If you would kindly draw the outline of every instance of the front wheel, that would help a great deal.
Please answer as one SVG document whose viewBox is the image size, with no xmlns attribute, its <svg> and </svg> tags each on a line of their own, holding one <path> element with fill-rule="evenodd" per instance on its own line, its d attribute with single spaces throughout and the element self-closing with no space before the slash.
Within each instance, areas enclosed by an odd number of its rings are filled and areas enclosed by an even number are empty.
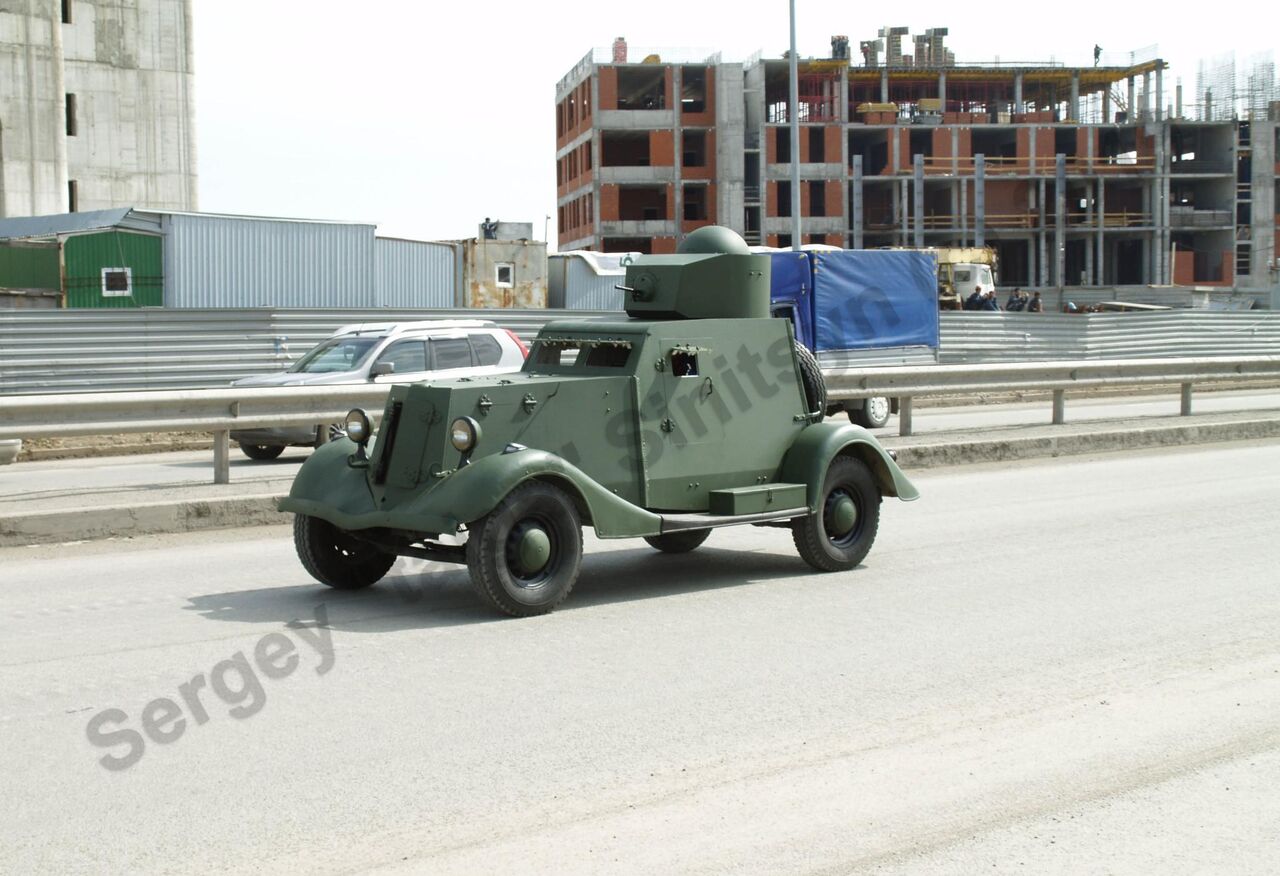
<svg viewBox="0 0 1280 876">
<path fill-rule="evenodd" d="M 305 569 L 318 581 L 336 589 L 360 589 L 371 585 L 383 577 L 395 562 L 396 556 L 378 549 L 356 538 L 349 533 L 320 518 L 297 514 L 294 523 L 294 537 L 297 554 Z"/>
<path fill-rule="evenodd" d="M 793 539 L 799 554 L 804 561 L 817 570 L 830 572 L 852 569 L 865 558 L 873 543 L 877 532 L 881 495 L 867 466 L 861 460 L 843 456 L 835 458 L 829 466 L 815 512 L 792 521 Z"/>
<path fill-rule="evenodd" d="M 577 580 L 582 558 L 582 542 L 580 516 L 571 498 L 561 488 L 539 481 L 529 481 L 513 489 L 492 512 L 473 524 L 466 546 L 466 558 L 472 584 L 478 595 L 493 608 L 512 616 L 525 617 L 549 613 L 568 596 Z"/>
<path fill-rule="evenodd" d="M 710 533 L 709 528 L 699 530 L 685 530 L 644 537 L 645 541 L 652 547 L 661 552 L 674 554 L 690 552 L 700 546 L 708 537 Z"/>
</svg>

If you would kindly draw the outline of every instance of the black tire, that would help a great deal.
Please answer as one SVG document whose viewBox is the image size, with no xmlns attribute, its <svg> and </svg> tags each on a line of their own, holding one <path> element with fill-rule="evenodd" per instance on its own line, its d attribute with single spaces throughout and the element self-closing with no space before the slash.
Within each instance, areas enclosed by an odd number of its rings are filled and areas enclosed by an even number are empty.
<svg viewBox="0 0 1280 876">
<path fill-rule="evenodd" d="M 791 521 L 793 537 L 798 553 L 805 562 L 819 571 L 842 571 L 854 568 L 865 558 L 875 540 L 878 524 L 881 496 L 870 471 L 862 461 L 842 455 L 833 460 L 827 471 L 817 512 Z M 852 527 L 843 532 L 836 531 L 835 514 L 837 503 L 846 497 L 852 501 L 857 513 Z"/>
<path fill-rule="evenodd" d="M 262 445 L 241 443 L 240 448 L 243 453 L 251 459 L 261 461 L 267 461 L 275 459 L 281 455 L 285 449 L 285 445 Z"/>
<path fill-rule="evenodd" d="M 472 525 L 466 548 L 466 559 L 472 585 L 482 600 L 499 611 L 511 616 L 526 617 L 548 613 L 566 599 L 578 579 L 582 556 L 581 519 L 571 498 L 558 487 L 539 481 L 528 481 L 511 491 L 493 511 Z M 534 530 L 540 530 L 546 538 L 546 558 L 541 566 L 532 569 L 522 563 L 520 553 L 523 541 Z"/>
<path fill-rule="evenodd" d="M 817 359 L 813 353 L 801 343 L 796 342 L 795 347 L 796 355 L 800 370 L 808 412 L 819 412 L 818 421 L 825 417 L 827 393 L 824 379 Z"/>
<path fill-rule="evenodd" d="M 675 554 L 690 552 L 700 546 L 709 537 L 710 529 L 701 529 L 699 530 L 686 530 L 645 537 L 644 540 L 652 547 L 661 552 Z"/>
<path fill-rule="evenodd" d="M 318 581 L 333 588 L 348 590 L 368 587 L 382 578 L 395 562 L 396 556 L 378 549 L 353 537 L 329 522 L 312 516 L 296 514 L 294 524 L 295 548 L 304 568 Z"/>
<path fill-rule="evenodd" d="M 884 427 L 888 423 L 891 412 L 891 405 L 888 398 L 879 397 L 862 400 L 859 407 L 848 411 L 848 417 L 852 423 L 870 429 L 876 429 Z"/>
</svg>

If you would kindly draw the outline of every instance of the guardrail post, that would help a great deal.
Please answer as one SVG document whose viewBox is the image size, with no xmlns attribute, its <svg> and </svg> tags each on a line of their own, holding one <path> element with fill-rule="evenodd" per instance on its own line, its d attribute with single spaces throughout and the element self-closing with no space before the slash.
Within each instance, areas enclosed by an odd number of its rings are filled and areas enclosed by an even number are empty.
<svg viewBox="0 0 1280 876">
<path fill-rule="evenodd" d="M 1065 391 L 1060 389 L 1053 390 L 1052 411 L 1052 424 L 1057 425 L 1062 425 L 1065 421 Z"/>
<path fill-rule="evenodd" d="M 1192 383 L 1181 383 L 1181 397 L 1180 414 L 1183 416 L 1189 416 L 1192 412 Z"/>
<path fill-rule="evenodd" d="M 229 484 L 229 431 L 222 430 L 213 432 L 214 452 L 214 484 Z"/>
<path fill-rule="evenodd" d="M 900 436 L 906 437 L 912 434 L 912 397 L 902 397 L 899 401 L 899 416 Z"/>
</svg>

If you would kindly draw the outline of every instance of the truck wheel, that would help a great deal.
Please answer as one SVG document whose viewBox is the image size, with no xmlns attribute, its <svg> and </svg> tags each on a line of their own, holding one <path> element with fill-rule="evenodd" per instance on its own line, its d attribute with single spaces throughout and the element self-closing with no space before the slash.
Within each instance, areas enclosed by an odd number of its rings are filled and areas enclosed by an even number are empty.
<svg viewBox="0 0 1280 876">
<path fill-rule="evenodd" d="M 525 617 L 549 613 L 568 596 L 577 580 L 582 559 L 582 542 L 580 518 L 574 503 L 562 489 L 540 481 L 528 481 L 511 491 L 493 511 L 472 525 L 466 548 L 466 558 L 472 584 L 479 596 L 492 607 L 510 616 Z"/>
<path fill-rule="evenodd" d="M 865 558 L 873 543 L 877 532 L 881 497 L 870 472 L 864 463 L 854 458 L 841 456 L 834 459 L 827 471 L 816 512 L 792 521 L 793 538 L 798 552 L 803 560 L 818 571 L 839 571 L 852 569 Z"/>
<path fill-rule="evenodd" d="M 849 420 L 853 423 L 870 429 L 883 428 L 888 422 L 891 410 L 889 399 L 884 397 L 872 397 L 864 400 L 862 406 L 848 411 Z"/>
<path fill-rule="evenodd" d="M 353 537 L 347 532 L 320 518 L 297 513 L 294 523 L 295 548 L 304 568 L 319 582 L 337 589 L 360 589 L 371 585 L 381 579 L 395 562 L 396 556 L 378 549 Z"/>
<path fill-rule="evenodd" d="M 801 343 L 796 342 L 795 347 L 797 360 L 799 364 L 808 412 L 819 411 L 819 421 L 825 416 L 827 396 L 824 379 L 817 359 L 813 353 Z"/>
<path fill-rule="evenodd" d="M 252 460 L 266 461 L 274 459 L 281 455 L 285 449 L 285 445 L 266 445 L 241 443 L 240 446 L 241 451 Z"/>
<path fill-rule="evenodd" d="M 687 530 L 661 534 L 656 536 L 648 536 L 643 539 L 652 547 L 662 552 L 675 554 L 689 552 L 700 546 L 708 537 L 710 533 L 709 528 L 699 530 Z"/>
</svg>

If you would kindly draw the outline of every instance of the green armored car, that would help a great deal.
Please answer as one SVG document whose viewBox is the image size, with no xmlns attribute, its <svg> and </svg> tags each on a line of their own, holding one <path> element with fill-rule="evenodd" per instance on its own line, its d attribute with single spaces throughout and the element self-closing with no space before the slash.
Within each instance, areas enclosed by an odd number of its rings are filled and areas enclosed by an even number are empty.
<svg viewBox="0 0 1280 876">
<path fill-rule="evenodd" d="M 399 555 L 466 564 L 478 596 L 500 612 L 521 617 L 549 612 L 568 596 L 580 572 L 584 523 L 602 538 L 641 537 L 660 552 L 693 551 L 715 527 L 746 524 L 790 527 L 799 556 L 818 571 L 848 570 L 863 560 L 875 539 L 882 495 L 914 500 L 918 492 L 872 436 L 859 426 L 822 420 L 826 394 L 815 359 L 794 341 L 789 320 L 770 317 L 770 258 L 752 254 L 739 236 L 724 227 L 705 227 L 688 235 L 676 255 L 640 257 L 627 269 L 624 286 L 626 317 L 552 321 L 538 334 L 521 373 L 392 387 L 375 440 L 369 415 L 356 409 L 347 416 L 347 437 L 325 444 L 304 464 L 280 509 L 295 513 L 295 547 L 304 566 L 321 583 L 343 589 L 370 586 L 385 575 Z"/>
</svg>

